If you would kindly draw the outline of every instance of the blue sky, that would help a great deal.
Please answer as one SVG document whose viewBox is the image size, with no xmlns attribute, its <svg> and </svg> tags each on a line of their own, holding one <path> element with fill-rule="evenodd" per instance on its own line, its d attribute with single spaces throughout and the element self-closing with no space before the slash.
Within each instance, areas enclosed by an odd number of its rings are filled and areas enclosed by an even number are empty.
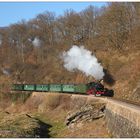
<svg viewBox="0 0 140 140">
<path fill-rule="evenodd" d="M 64 11 L 67 9 L 71 9 L 71 8 L 78 12 L 90 5 L 92 5 L 100 7 L 106 4 L 105 2 L 0 2 L 0 27 L 4 27 L 9 25 L 10 24 L 15 23 L 23 19 L 25 19 L 27 22 L 30 19 L 34 18 L 37 14 L 41 13 L 47 10 L 50 11 L 55 12 L 57 16 L 63 14 L 63 10 Z"/>
</svg>

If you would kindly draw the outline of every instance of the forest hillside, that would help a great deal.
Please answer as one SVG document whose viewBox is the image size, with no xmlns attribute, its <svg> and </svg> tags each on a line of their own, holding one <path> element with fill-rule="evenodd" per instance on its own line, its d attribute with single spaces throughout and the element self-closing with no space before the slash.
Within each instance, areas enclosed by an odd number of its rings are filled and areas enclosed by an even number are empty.
<svg viewBox="0 0 140 140">
<path fill-rule="evenodd" d="M 44 84 L 47 83 L 86 83 L 95 80 L 94 77 L 88 76 L 78 70 L 71 72 L 64 68 L 64 63 L 61 57 L 64 51 L 68 51 L 73 45 L 82 46 L 93 53 L 97 58 L 99 63 L 103 66 L 105 75 L 103 78 L 105 86 L 111 88 L 115 91 L 115 97 L 118 98 L 139 102 L 140 100 L 140 3 L 134 2 L 116 2 L 108 3 L 108 5 L 100 8 L 90 6 L 80 12 L 76 12 L 72 9 L 65 10 L 62 16 L 57 17 L 54 12 L 46 11 L 36 16 L 35 18 L 28 21 L 20 21 L 7 27 L 0 28 L 0 94 L 9 93 L 11 84 L 16 83 Z"/>
</svg>

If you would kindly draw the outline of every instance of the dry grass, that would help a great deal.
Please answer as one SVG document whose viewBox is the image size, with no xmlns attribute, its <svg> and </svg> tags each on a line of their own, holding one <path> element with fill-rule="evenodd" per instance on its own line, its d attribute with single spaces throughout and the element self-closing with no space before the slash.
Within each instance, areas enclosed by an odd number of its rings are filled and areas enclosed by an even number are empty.
<svg viewBox="0 0 140 140">
<path fill-rule="evenodd" d="M 89 124 L 84 123 L 82 127 L 79 128 L 75 131 L 71 132 L 71 129 L 68 129 L 65 124 L 65 120 L 68 114 L 71 110 L 77 110 L 86 103 L 91 103 L 91 101 L 86 99 L 79 96 L 76 96 L 74 99 L 71 95 L 67 95 L 59 93 L 42 93 L 36 92 L 31 95 L 25 103 L 26 104 L 19 105 L 16 101 L 15 106 L 11 105 L 7 108 L 4 110 L 10 112 L 10 114 L 3 111 L 0 115 L 0 128 L 2 131 L 5 130 L 9 133 L 7 135 L 7 133 L 1 136 L 2 137 L 36 137 L 39 135 L 35 136 L 37 131 L 38 132 L 37 130 L 41 130 L 41 124 L 48 125 L 47 130 L 42 130 L 43 134 L 47 133 L 49 135 L 45 137 L 53 137 L 57 138 L 64 137 L 109 137 L 105 127 L 104 120 L 99 120 L 94 123 L 87 123 Z M 26 114 L 30 114 L 31 118 L 25 115 Z M 15 134 L 13 136 L 12 133 L 14 130 Z M 99 127 L 94 127 L 97 125 Z M 85 134 L 84 132 L 85 129 Z"/>
<path fill-rule="evenodd" d="M 95 121 L 82 124 L 80 124 L 78 128 L 72 129 L 66 129 L 63 131 L 64 132 L 60 134 L 59 137 L 64 138 L 109 138 L 110 136 L 111 135 L 107 132 L 105 124 L 104 119 L 99 119 L 101 120 L 95 120 Z"/>
<path fill-rule="evenodd" d="M 45 123 L 41 122 L 41 121 L 21 113 L 22 114 L 10 114 L 7 112 L 0 112 L 0 137 L 3 138 L 27 138 L 42 137 L 41 132 L 40 132 L 42 129 L 42 125 L 43 125 L 47 127 Z M 47 128 L 46 130 L 46 135 L 47 133 Z M 47 138 L 47 135 L 46 136 Z"/>
</svg>

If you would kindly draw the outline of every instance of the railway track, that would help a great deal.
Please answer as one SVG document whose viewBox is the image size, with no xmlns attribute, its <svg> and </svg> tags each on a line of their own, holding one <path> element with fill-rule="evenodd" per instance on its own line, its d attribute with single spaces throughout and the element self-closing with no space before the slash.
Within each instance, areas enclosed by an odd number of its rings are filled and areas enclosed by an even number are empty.
<svg viewBox="0 0 140 140">
<path fill-rule="evenodd" d="M 133 105 L 138 106 L 140 107 L 140 103 L 139 102 L 129 101 L 131 100 L 122 99 L 114 97 L 100 96 L 102 97 L 96 97 L 99 98 L 105 98 L 113 100 L 122 102 Z M 78 93 L 80 94 L 73 94 L 76 95 L 80 95 L 87 96 L 91 96 L 89 95 L 83 94 L 85 95 Z M 92 95 L 90 95 L 94 97 L 96 96 Z"/>
<path fill-rule="evenodd" d="M 135 106 L 140 106 L 140 102 L 136 102 L 124 99 L 122 99 L 114 97 L 101 96 L 102 99 L 103 98 L 107 98 L 113 100 L 124 102 L 130 104 L 137 105 Z M 90 96 L 85 94 L 84 94 L 86 96 Z M 77 95 L 81 95 L 83 94 L 79 94 Z M 90 95 L 93 96 L 95 95 Z M 99 98 L 100 98 L 100 97 L 96 97 Z"/>
<path fill-rule="evenodd" d="M 137 106 L 140 106 L 140 103 L 128 100 L 124 99 L 116 98 L 111 98 L 117 101 L 119 101 L 123 102 Z M 110 97 L 109 96 L 109 98 L 110 98 Z"/>
<path fill-rule="evenodd" d="M 122 102 L 133 105 L 140 107 L 140 102 L 136 102 L 124 99 L 117 98 L 115 97 L 111 97 L 103 96 L 97 97 L 93 95 L 82 94 L 78 93 L 79 94 L 76 93 L 74 93 L 70 95 L 77 95 L 78 95 L 86 97 L 89 96 L 99 98 L 107 98 L 108 99 L 117 101 Z"/>
</svg>

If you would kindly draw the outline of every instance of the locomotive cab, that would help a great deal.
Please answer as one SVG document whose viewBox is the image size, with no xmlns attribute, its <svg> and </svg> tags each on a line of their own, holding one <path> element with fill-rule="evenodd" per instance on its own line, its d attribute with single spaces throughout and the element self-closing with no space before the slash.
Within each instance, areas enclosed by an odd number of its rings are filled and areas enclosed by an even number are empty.
<svg viewBox="0 0 140 140">
<path fill-rule="evenodd" d="M 87 94 L 91 95 L 100 96 L 103 94 L 104 94 L 104 87 L 101 83 L 97 82 L 99 83 L 91 82 L 87 84 Z"/>
</svg>

